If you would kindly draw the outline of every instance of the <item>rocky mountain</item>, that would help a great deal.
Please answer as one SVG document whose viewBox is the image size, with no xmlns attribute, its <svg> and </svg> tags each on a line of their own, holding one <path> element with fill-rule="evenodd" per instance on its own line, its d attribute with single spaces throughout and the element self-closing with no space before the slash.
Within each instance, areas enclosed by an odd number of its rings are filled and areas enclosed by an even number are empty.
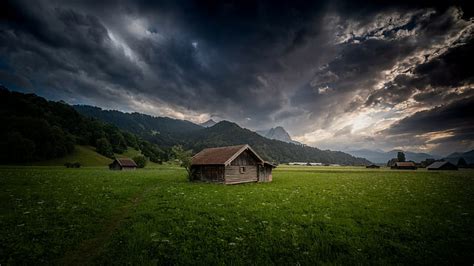
<svg viewBox="0 0 474 266">
<path fill-rule="evenodd" d="M 291 137 L 287 131 L 282 127 L 281 126 L 277 126 L 277 127 L 265 130 L 259 130 L 255 132 L 258 133 L 258 134 L 269 139 L 279 140 L 284 142 L 291 143 L 299 145 L 301 145 L 302 144 L 298 142 L 291 139 Z"/>
<path fill-rule="evenodd" d="M 393 158 L 397 158 L 397 153 L 402 150 L 394 150 L 386 152 L 379 150 L 359 149 L 361 150 L 353 150 L 346 152 L 354 156 L 359 157 L 365 158 L 370 161 L 379 164 L 384 164 L 388 161 Z M 420 162 L 428 158 L 436 159 L 440 159 L 442 156 L 423 153 L 419 153 L 404 151 L 406 158 L 406 160 L 411 161 Z"/>
<path fill-rule="evenodd" d="M 207 120 L 206 122 L 199 124 L 203 127 L 207 127 L 205 128 L 210 127 L 211 127 L 215 125 L 217 123 L 212 119 Z"/>
</svg>

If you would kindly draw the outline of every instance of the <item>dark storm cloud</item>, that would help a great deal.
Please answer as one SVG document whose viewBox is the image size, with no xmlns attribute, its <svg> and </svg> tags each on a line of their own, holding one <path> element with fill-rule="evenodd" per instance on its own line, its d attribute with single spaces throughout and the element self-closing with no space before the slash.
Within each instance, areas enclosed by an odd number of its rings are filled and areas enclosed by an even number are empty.
<svg viewBox="0 0 474 266">
<path fill-rule="evenodd" d="M 444 131 L 450 131 L 455 132 L 457 131 L 466 132 L 468 128 L 470 131 L 474 131 L 474 114 L 471 109 L 474 105 L 474 97 L 469 97 L 444 106 L 437 107 L 430 110 L 422 111 L 416 113 L 397 122 L 385 131 L 386 133 L 393 134 L 420 134 Z"/>
<path fill-rule="evenodd" d="M 89 103 L 104 107 L 146 112 L 192 119 L 201 118 L 201 114 L 235 121 L 252 128 L 265 128 L 280 123 L 290 128 L 290 133 L 300 135 L 323 128 L 338 136 L 349 134 L 358 128 L 351 125 L 337 126 L 341 118 L 359 112 L 364 108 L 393 107 L 410 100 L 418 101 L 420 106 L 456 102 L 470 94 L 473 74 L 469 65 L 472 60 L 472 31 L 471 10 L 465 2 L 402 1 L 386 3 L 376 1 L 355 4 L 351 1 L 123 1 L 38 1 L 33 4 L 27 1 L 7 1 L 0 3 L 0 67 L 1 82 L 74 103 Z M 464 30 L 464 36 L 455 35 Z"/>
</svg>

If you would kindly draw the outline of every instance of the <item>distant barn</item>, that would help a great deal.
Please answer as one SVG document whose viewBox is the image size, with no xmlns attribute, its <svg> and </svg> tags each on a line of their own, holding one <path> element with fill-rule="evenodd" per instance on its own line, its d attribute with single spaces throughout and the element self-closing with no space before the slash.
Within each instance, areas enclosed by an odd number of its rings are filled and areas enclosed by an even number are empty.
<svg viewBox="0 0 474 266">
<path fill-rule="evenodd" d="M 427 167 L 428 170 L 458 170 L 458 167 L 455 165 L 447 161 L 440 161 L 432 163 L 428 166 Z"/>
<path fill-rule="evenodd" d="M 126 158 L 117 158 L 110 164 L 109 165 L 109 169 L 112 170 L 134 170 L 137 168 L 137 164 L 132 159 Z"/>
<path fill-rule="evenodd" d="M 413 170 L 416 170 L 417 168 L 414 162 L 396 162 L 390 167 L 393 169 Z"/>
<path fill-rule="evenodd" d="M 193 157 L 191 166 L 192 180 L 195 180 L 228 184 L 234 184 L 252 182 L 272 182 L 272 169 L 276 166 L 263 160 L 249 145 L 238 145 L 236 146 L 221 147 L 204 149 Z"/>
<path fill-rule="evenodd" d="M 373 164 L 369 165 L 367 165 L 366 168 L 371 168 L 376 169 L 380 168 L 380 166 Z"/>
</svg>

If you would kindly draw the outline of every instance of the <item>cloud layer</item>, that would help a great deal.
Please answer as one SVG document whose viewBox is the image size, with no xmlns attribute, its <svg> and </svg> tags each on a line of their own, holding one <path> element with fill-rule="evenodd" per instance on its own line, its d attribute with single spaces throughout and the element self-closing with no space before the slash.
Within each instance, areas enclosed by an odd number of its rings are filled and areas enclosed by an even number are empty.
<svg viewBox="0 0 474 266">
<path fill-rule="evenodd" d="M 324 148 L 343 149 L 368 148 L 400 148 L 446 153 L 458 149 L 465 150 L 474 148 L 473 119 L 464 107 L 474 101 L 473 78 L 473 34 L 474 22 L 464 1 L 447 4 L 401 2 L 380 6 L 377 2 L 354 6 L 351 2 L 337 1 L 326 2 L 294 1 L 290 4 L 271 1 L 189 1 L 179 4 L 174 1 L 70 1 L 38 1 L 33 5 L 29 0 L 0 3 L 0 81 L 13 89 L 34 92 L 52 99 L 62 99 L 72 103 L 84 103 L 109 108 L 169 116 L 201 122 L 209 118 L 232 120 L 255 130 L 282 124 L 299 141 Z M 444 119 L 443 127 L 432 121 Z"/>
</svg>

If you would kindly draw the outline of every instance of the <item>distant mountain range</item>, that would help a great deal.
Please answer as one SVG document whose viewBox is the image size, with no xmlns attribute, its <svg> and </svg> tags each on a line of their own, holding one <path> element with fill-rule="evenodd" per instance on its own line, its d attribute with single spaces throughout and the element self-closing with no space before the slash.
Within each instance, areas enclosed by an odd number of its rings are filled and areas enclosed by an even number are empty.
<svg viewBox="0 0 474 266">
<path fill-rule="evenodd" d="M 370 161 L 374 163 L 380 164 L 384 164 L 388 161 L 393 158 L 397 158 L 397 153 L 402 150 L 394 150 L 386 152 L 379 150 L 360 149 L 358 150 L 346 151 L 347 153 L 357 157 L 365 158 Z M 406 157 L 406 160 L 411 161 L 420 162 L 428 158 L 437 159 L 441 159 L 443 156 L 429 154 L 425 153 L 418 153 L 406 151 L 403 151 Z"/>
<path fill-rule="evenodd" d="M 474 150 L 473 150 L 466 152 L 462 153 L 456 152 L 451 154 L 444 158 L 445 160 L 455 164 L 457 164 L 460 158 L 464 158 L 465 161 L 469 164 L 470 164 L 474 163 Z"/>
<path fill-rule="evenodd" d="M 206 122 L 199 124 L 203 127 L 210 127 L 214 126 L 217 122 L 216 122 L 212 119 L 207 120 Z"/>
<path fill-rule="evenodd" d="M 102 120 L 106 122 L 111 123 L 124 130 L 132 132 L 145 139 L 162 147 L 170 147 L 178 144 L 197 152 L 204 148 L 222 146 L 242 144 L 249 144 L 263 157 L 267 160 L 278 162 L 289 162 L 293 161 L 306 162 L 336 163 L 340 164 L 357 165 L 363 165 L 371 163 L 364 158 L 356 158 L 346 153 L 337 151 L 321 150 L 313 147 L 297 145 L 277 140 L 269 139 L 247 129 L 241 127 L 234 123 L 226 121 L 222 121 L 210 127 L 204 127 L 187 121 L 161 117 L 157 117 L 136 113 L 125 113 L 117 111 L 107 111 L 96 107 L 86 106 L 74 106 L 76 110 L 84 115 Z"/>
<path fill-rule="evenodd" d="M 269 139 L 279 140 L 284 142 L 291 143 L 299 145 L 303 145 L 302 144 L 296 141 L 292 140 L 291 136 L 289 134 L 283 127 L 279 126 L 265 130 L 260 130 L 254 131 L 260 135 Z"/>
</svg>

